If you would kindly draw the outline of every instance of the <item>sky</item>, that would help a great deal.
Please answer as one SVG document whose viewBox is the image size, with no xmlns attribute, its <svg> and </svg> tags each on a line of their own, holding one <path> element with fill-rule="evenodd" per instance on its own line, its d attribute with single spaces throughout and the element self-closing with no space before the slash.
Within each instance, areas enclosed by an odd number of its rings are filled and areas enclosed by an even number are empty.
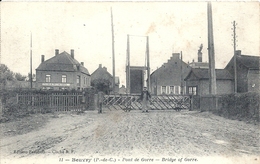
<svg viewBox="0 0 260 164">
<path fill-rule="evenodd" d="M 169 60 L 173 53 L 178 53 L 182 51 L 184 62 L 197 61 L 197 53 L 200 45 L 203 44 L 202 54 L 204 62 L 208 61 L 207 42 L 207 2 L 198 2 L 1 2 L 1 63 L 5 64 L 14 72 L 18 72 L 26 76 L 30 71 L 30 39 L 32 33 L 32 46 L 33 74 L 41 61 L 41 55 L 45 55 L 45 61 L 55 55 L 55 49 L 59 49 L 60 53 L 64 51 L 70 53 L 70 49 L 74 49 L 75 59 L 80 62 L 84 62 L 84 66 L 92 73 L 98 68 L 99 64 L 106 67 L 112 75 L 112 43 L 111 20 L 111 7 L 113 12 L 113 17 L 115 48 L 115 73 L 120 79 L 120 85 L 125 84 L 125 74 L 127 39 L 127 35 L 130 35 L 130 59 L 131 66 L 145 66 L 146 38 L 142 36 L 149 36 L 149 46 L 151 73 Z M 232 26 L 232 22 L 236 20 L 237 26 L 236 30 L 237 38 L 237 50 L 241 50 L 243 54 L 257 56 L 259 55 L 259 30 L 259 2 L 246 2 L 212 2 L 213 23 L 215 51 L 216 68 L 224 68 L 233 55 Z"/>
</svg>

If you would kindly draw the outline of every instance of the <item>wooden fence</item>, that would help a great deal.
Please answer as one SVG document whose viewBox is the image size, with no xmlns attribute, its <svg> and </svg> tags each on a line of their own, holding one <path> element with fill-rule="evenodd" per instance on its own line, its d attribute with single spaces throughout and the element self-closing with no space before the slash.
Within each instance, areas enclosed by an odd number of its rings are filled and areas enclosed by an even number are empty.
<svg viewBox="0 0 260 164">
<path fill-rule="evenodd" d="M 174 109 L 178 110 L 183 109 L 191 109 L 192 107 L 192 99 L 193 98 L 188 95 L 154 95 L 150 100 L 148 105 L 149 105 L 151 110 L 157 110 Z M 106 95 L 103 101 L 103 105 L 108 108 L 111 109 L 138 109 L 142 109 L 142 102 L 140 99 L 140 95 Z"/>
<path fill-rule="evenodd" d="M 52 93 L 21 93 L 17 94 L 17 103 L 24 104 L 29 106 L 33 108 L 39 108 L 39 109 L 43 108 L 48 109 L 54 111 L 81 111 L 89 109 L 92 105 L 91 103 L 95 100 L 92 100 L 93 96 L 94 95 L 84 94 L 84 92 L 70 92 L 66 93 L 60 92 Z"/>
</svg>

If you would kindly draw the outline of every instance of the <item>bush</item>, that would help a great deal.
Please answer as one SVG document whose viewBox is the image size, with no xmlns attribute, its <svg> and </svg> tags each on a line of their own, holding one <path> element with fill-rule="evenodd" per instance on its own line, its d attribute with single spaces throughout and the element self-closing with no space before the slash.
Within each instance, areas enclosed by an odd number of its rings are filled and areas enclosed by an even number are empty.
<svg viewBox="0 0 260 164">
<path fill-rule="evenodd" d="M 23 117 L 28 115 L 29 113 L 28 106 L 24 104 L 20 104 L 16 103 L 16 97 L 11 97 L 13 98 L 10 98 L 6 101 L 3 113 L 3 115 L 9 117 L 7 116 Z"/>
<path fill-rule="evenodd" d="M 218 100 L 218 103 L 220 107 L 217 112 L 219 115 L 233 119 L 237 119 L 244 120 L 242 119 L 249 120 L 254 120 L 259 121 L 259 101 L 260 93 L 252 92 L 248 92 L 246 93 L 239 93 L 235 94 L 221 95 Z"/>
</svg>

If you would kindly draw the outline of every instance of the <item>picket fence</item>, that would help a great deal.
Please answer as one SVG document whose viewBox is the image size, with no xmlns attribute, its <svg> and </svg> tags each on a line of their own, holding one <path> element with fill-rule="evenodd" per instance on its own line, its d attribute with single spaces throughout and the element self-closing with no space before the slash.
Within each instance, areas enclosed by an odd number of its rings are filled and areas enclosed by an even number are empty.
<svg viewBox="0 0 260 164">
<path fill-rule="evenodd" d="M 29 106 L 33 108 L 44 108 L 49 110 L 60 111 L 80 111 L 87 110 L 90 106 L 91 108 L 91 102 L 93 102 L 92 97 L 93 99 L 93 95 L 86 95 L 85 96 L 83 92 L 67 93 L 58 92 L 56 93 L 44 93 L 46 94 L 39 93 L 41 94 L 33 93 L 21 93 L 17 94 L 17 103 L 24 104 Z"/>
</svg>

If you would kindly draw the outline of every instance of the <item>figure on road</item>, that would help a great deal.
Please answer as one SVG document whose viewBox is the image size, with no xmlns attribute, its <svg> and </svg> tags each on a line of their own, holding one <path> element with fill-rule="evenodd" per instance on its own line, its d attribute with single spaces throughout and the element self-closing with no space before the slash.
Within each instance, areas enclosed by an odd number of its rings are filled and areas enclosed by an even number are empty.
<svg viewBox="0 0 260 164">
<path fill-rule="evenodd" d="M 142 112 L 148 112 L 148 111 L 149 105 L 148 107 L 149 100 L 151 97 L 151 96 L 146 87 L 144 87 L 144 88 L 141 95 L 140 99 L 142 100 Z"/>
<path fill-rule="evenodd" d="M 99 93 L 98 91 L 98 113 L 102 113 L 102 106 L 104 97 L 104 93 L 100 91 Z"/>
</svg>

